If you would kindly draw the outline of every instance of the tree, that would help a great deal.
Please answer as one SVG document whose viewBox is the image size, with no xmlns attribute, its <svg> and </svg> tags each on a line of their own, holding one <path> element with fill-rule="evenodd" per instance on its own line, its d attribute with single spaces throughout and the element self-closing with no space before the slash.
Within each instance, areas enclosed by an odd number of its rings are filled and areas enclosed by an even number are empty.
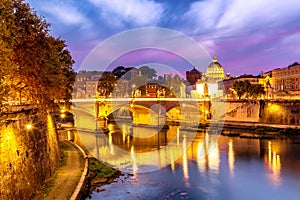
<svg viewBox="0 0 300 200">
<path fill-rule="evenodd" d="M 240 100 L 241 98 L 246 92 L 245 82 L 243 81 L 235 81 L 233 84 L 232 89 L 233 89 L 235 94 L 237 95 Z"/>
<path fill-rule="evenodd" d="M 112 72 L 119 80 L 126 72 L 126 68 L 123 66 L 120 66 L 116 67 L 116 68 L 112 70 Z"/>
<path fill-rule="evenodd" d="M 250 97 L 254 99 L 257 99 L 259 96 L 264 95 L 265 95 L 266 92 L 265 91 L 263 86 L 259 84 L 254 84 L 256 85 L 251 85 L 251 87 L 249 93 Z"/>
<path fill-rule="evenodd" d="M 181 85 L 184 84 L 184 80 L 182 79 L 181 79 L 177 74 L 172 77 L 172 75 L 168 75 L 167 74 L 165 83 L 166 89 L 167 87 L 166 94 L 167 96 L 171 96 L 180 97 L 181 95 L 180 96 L 181 90 Z"/>
<path fill-rule="evenodd" d="M 140 70 L 142 75 L 143 75 L 149 79 L 152 79 L 157 76 L 156 72 L 157 74 L 156 70 L 147 66 L 143 66 L 138 69 Z"/>
<path fill-rule="evenodd" d="M 101 78 L 98 83 L 97 89 L 100 96 L 104 96 L 108 97 L 113 91 L 116 85 L 117 80 L 114 74 L 110 72 L 103 74 Z"/>
<path fill-rule="evenodd" d="M 237 95 L 240 100 L 241 98 L 241 97 L 245 95 L 246 100 L 247 99 L 250 97 L 256 99 L 258 96 L 266 94 L 265 93 L 264 88 L 263 86 L 259 84 L 255 84 L 253 85 L 247 80 L 243 81 L 237 81 L 233 83 L 232 89 L 233 89 L 235 94 Z"/>
<path fill-rule="evenodd" d="M 0 52 L 1 72 L 1 79 L 0 83 L 2 87 L 9 84 L 9 91 L 7 91 L 7 99 L 10 99 L 22 101 L 23 99 L 41 105 L 46 108 L 51 106 L 57 100 L 64 100 L 68 101 L 71 97 L 73 83 L 75 79 L 75 73 L 72 67 L 74 62 L 69 51 L 66 48 L 65 42 L 50 35 L 49 26 L 44 19 L 38 17 L 34 11 L 32 11 L 28 4 L 24 3 L 23 0 L 13 0 L 9 1 L 4 1 L 0 3 L 1 9 L 0 15 L 2 22 L 0 26 L 1 31 L 0 44 L 4 44 L 5 48 L 1 48 Z"/>
</svg>

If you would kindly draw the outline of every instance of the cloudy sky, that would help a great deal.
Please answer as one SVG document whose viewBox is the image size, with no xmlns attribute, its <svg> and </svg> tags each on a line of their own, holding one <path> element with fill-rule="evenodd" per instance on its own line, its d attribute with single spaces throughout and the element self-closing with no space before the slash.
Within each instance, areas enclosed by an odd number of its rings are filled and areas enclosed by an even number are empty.
<svg viewBox="0 0 300 200">
<path fill-rule="evenodd" d="M 83 0 L 50 0 L 46 1 L 34 0 L 27 0 L 40 16 L 44 16 L 47 22 L 51 24 L 51 31 L 54 36 L 59 37 L 66 41 L 76 63 L 74 67 L 77 71 L 84 60 L 95 47 L 113 35 L 130 29 L 149 27 L 159 27 L 171 29 L 187 35 L 199 43 L 208 53 L 212 57 L 217 54 L 218 61 L 223 65 L 226 72 L 236 75 L 247 73 L 257 74 L 261 71 L 267 71 L 274 68 L 286 66 L 296 61 L 300 61 L 300 4 L 298 0 L 287 0 L 283 1 L 271 0 L 255 0 L 251 1 L 239 0 L 181 0 L 177 1 L 169 0 Z M 171 52 L 164 52 L 160 50 L 145 49 L 145 50 L 134 51 L 122 56 L 113 62 L 113 65 L 137 66 L 147 63 L 158 63 L 170 66 L 182 72 L 191 69 L 190 64 L 177 56 L 173 56 Z M 201 66 L 195 67 L 203 71 Z"/>
</svg>

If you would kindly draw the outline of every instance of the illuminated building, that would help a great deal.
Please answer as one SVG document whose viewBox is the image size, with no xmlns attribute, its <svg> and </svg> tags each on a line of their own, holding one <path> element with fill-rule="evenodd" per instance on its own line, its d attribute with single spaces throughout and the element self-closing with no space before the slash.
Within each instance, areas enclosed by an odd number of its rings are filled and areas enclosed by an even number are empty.
<svg viewBox="0 0 300 200">
<path fill-rule="evenodd" d="M 198 80 L 196 84 L 196 90 L 198 95 L 200 95 L 200 97 L 206 97 L 208 94 L 208 88 L 205 80 L 203 79 L 199 80 Z"/>
<path fill-rule="evenodd" d="M 272 70 L 272 76 L 274 87 L 274 92 L 275 98 L 287 98 L 292 99 L 299 98 L 300 94 L 300 62 L 296 62 L 291 65 L 287 67 L 283 68 L 279 68 Z"/>
<path fill-rule="evenodd" d="M 201 79 L 202 75 L 201 71 L 200 73 L 195 67 L 191 70 L 190 71 L 186 71 L 186 78 L 190 85 L 195 85 L 195 84 L 199 78 L 200 79 Z"/>
<path fill-rule="evenodd" d="M 219 63 L 218 62 L 216 56 L 214 56 L 212 63 L 209 65 L 206 71 L 206 77 L 208 80 L 212 80 L 219 81 L 224 79 L 224 70 L 221 64 Z"/>
<path fill-rule="evenodd" d="M 221 64 L 217 62 L 216 56 L 214 56 L 212 63 L 209 65 L 206 71 L 206 82 L 208 89 L 208 95 L 213 96 L 221 96 L 217 93 L 219 93 L 218 82 L 222 81 L 224 78 L 224 70 Z M 221 95 L 222 97 L 222 94 Z"/>
</svg>

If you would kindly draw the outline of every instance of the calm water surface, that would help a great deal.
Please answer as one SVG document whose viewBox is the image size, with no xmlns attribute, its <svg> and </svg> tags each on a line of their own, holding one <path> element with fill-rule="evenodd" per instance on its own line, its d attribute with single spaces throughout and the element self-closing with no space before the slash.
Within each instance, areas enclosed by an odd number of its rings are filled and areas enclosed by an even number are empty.
<svg viewBox="0 0 300 200">
<path fill-rule="evenodd" d="M 296 200 L 300 199 L 300 144 L 295 144 L 291 141 L 287 140 L 266 140 L 233 138 L 211 134 L 204 130 L 198 133 L 192 143 L 188 148 L 185 154 L 175 161 L 161 169 L 146 173 L 137 173 L 132 176 L 122 176 L 114 183 L 101 187 L 106 190 L 98 193 L 95 191 L 92 195 L 92 199 L 190 199 L 225 199 L 234 200 L 261 199 Z M 105 138 L 110 142 L 102 143 L 108 148 L 111 142 L 125 148 L 128 141 L 124 140 L 125 129 L 119 128 L 115 125 L 110 125 L 111 134 Z M 132 145 L 143 144 L 136 148 L 136 151 L 149 151 L 153 146 L 155 136 L 142 141 L 130 142 L 127 148 L 132 150 Z M 176 138 L 176 127 L 171 128 L 166 133 L 168 134 L 160 137 L 157 141 L 161 145 L 167 144 L 172 138 Z M 214 148 L 208 148 L 215 141 Z M 209 153 L 203 157 L 201 152 Z M 219 140 L 215 140 L 217 136 Z"/>
</svg>

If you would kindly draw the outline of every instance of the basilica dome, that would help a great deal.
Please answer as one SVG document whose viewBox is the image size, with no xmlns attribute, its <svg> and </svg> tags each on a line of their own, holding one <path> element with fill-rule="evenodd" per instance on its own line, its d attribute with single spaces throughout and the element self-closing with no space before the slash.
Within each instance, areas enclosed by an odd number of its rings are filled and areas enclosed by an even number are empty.
<svg viewBox="0 0 300 200">
<path fill-rule="evenodd" d="M 216 56 L 214 56 L 212 63 L 209 65 L 206 71 L 206 77 L 207 79 L 220 80 L 224 79 L 224 70 L 221 64 L 217 62 Z"/>
</svg>

